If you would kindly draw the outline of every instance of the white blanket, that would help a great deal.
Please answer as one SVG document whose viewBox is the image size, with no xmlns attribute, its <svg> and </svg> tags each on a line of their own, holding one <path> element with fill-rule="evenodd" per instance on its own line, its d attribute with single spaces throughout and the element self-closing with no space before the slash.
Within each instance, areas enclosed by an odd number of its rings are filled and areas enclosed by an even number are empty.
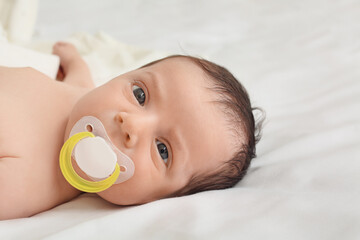
<svg viewBox="0 0 360 240">
<path fill-rule="evenodd" d="M 0 222 L 0 239 L 236 239 L 335 239 L 360 239 L 360 27 L 360 6 L 358 0 L 251 1 L 172 1 L 148 3 L 148 1 L 106 2 L 102 5 L 96 1 L 79 1 L 81 8 L 72 7 L 73 1 L 54 1 L 41 1 L 36 36 L 29 45 L 35 48 L 40 40 L 52 41 L 67 37 L 71 33 L 84 29 L 92 34 L 99 27 L 117 38 L 127 42 L 165 51 L 204 55 L 228 67 L 247 87 L 255 105 L 263 107 L 268 112 L 262 139 L 258 146 L 258 158 L 254 159 L 248 174 L 235 188 L 201 193 L 191 196 L 162 200 L 139 206 L 121 207 L 112 205 L 91 194 L 85 194 L 70 202 L 30 218 Z M 100 83 L 115 73 L 115 67 L 107 58 L 119 43 L 107 35 L 80 34 L 70 39 L 83 47 L 82 52 Z M 136 65 L 132 62 L 121 69 L 131 68 Z M 92 42 L 86 53 L 87 39 Z M 95 14 L 100 14 L 95 19 L 89 18 Z M 104 48 L 93 45 L 96 41 Z M 108 41 L 114 44 L 102 45 Z"/>
</svg>

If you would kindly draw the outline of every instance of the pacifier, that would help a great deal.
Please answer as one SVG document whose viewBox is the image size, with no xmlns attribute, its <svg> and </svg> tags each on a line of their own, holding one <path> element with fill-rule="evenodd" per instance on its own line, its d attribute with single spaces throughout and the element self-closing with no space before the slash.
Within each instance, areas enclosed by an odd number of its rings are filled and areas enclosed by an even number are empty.
<svg viewBox="0 0 360 240">
<path fill-rule="evenodd" d="M 133 176 L 135 168 L 134 164 L 130 157 L 120 151 L 111 141 L 106 132 L 105 128 L 100 120 L 92 116 L 85 116 L 78 121 L 71 130 L 69 139 L 64 144 L 60 152 L 59 162 L 62 173 L 67 181 L 74 187 L 82 191 L 92 193 L 100 192 L 106 190 L 114 184 L 118 184 L 126 181 Z M 79 167 L 92 181 L 88 181 L 77 174 L 72 165 L 72 159 L 74 159 Z"/>
</svg>

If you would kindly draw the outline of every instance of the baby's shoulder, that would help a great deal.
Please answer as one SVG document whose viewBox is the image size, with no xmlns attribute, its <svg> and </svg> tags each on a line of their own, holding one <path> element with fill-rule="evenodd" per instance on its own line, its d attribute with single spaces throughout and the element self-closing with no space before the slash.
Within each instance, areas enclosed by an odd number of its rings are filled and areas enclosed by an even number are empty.
<svg viewBox="0 0 360 240">
<path fill-rule="evenodd" d="M 25 79 L 30 79 L 34 80 L 34 76 L 41 79 L 50 79 L 49 77 L 33 68 L 29 67 L 10 67 L 0 66 L 0 86 L 3 84 L 7 84 L 7 85 L 14 82 L 18 82 L 25 81 Z"/>
<path fill-rule="evenodd" d="M 49 138 L 62 123 L 57 121 L 64 114 L 61 110 L 66 108 L 67 103 L 65 99 L 67 97 L 54 80 L 50 79 L 43 74 L 31 68 L 16 68 L 0 67 L 0 156 L 11 156 L 28 155 L 35 151 L 39 150 L 37 146 L 45 143 L 49 144 Z"/>
<path fill-rule="evenodd" d="M 36 74 L 38 71 L 30 67 L 14 67 L 0 66 L 0 77 L 3 77 L 16 75 L 27 74 L 31 73 Z"/>
</svg>

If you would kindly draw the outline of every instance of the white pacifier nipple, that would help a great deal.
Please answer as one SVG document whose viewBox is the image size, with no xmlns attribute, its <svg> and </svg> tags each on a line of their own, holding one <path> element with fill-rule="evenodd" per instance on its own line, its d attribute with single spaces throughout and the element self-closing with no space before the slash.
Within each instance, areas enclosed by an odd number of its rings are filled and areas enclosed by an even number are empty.
<svg viewBox="0 0 360 240">
<path fill-rule="evenodd" d="M 117 157 L 115 153 L 102 137 L 95 137 L 93 138 L 85 138 L 78 142 L 74 151 L 75 160 L 82 171 L 83 171 L 90 177 L 101 179 L 109 177 L 113 172 L 115 168 L 117 161 Z"/>
</svg>

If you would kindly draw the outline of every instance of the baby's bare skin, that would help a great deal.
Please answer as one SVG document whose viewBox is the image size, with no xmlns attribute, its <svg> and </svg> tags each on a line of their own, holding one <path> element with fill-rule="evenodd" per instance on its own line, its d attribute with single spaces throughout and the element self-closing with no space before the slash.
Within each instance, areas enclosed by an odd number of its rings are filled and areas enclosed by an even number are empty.
<svg viewBox="0 0 360 240">
<path fill-rule="evenodd" d="M 229 128 L 227 118 L 214 101 L 220 97 L 209 89 L 211 82 L 199 66 L 186 58 L 180 57 L 171 58 L 118 76 L 95 89 L 88 68 L 72 44 L 59 43 L 54 46 L 54 53 L 60 56 L 62 70 L 57 77 L 64 82 L 55 81 L 32 69 L 0 68 L 0 219 L 27 217 L 54 207 L 75 197 L 82 193 L 69 185 L 61 174 L 58 159 L 60 150 L 75 123 L 84 116 L 95 116 L 102 122 L 112 143 L 121 151 L 133 160 L 135 167 L 135 174 L 127 181 L 113 186 L 97 194 L 108 201 L 120 205 L 131 205 L 145 203 L 166 197 L 185 186 L 194 177 L 200 174 L 213 172 L 235 153 L 236 142 L 244 141 L 233 135 Z M 73 163 L 75 171 L 83 178 L 88 177 Z"/>
<path fill-rule="evenodd" d="M 61 175 L 58 162 L 58 154 L 64 141 L 64 134 L 69 114 L 77 100 L 92 88 L 93 84 L 88 69 L 72 46 L 60 43 L 54 46 L 54 52 L 61 57 L 61 64 L 67 74 L 65 80 L 66 84 L 51 79 L 45 75 L 31 68 L 14 68 L 0 67 L 0 205 L 0 220 L 12 218 L 25 217 L 44 211 L 78 196 L 81 193 L 69 185 Z M 74 65 L 78 68 L 71 69 Z"/>
</svg>

